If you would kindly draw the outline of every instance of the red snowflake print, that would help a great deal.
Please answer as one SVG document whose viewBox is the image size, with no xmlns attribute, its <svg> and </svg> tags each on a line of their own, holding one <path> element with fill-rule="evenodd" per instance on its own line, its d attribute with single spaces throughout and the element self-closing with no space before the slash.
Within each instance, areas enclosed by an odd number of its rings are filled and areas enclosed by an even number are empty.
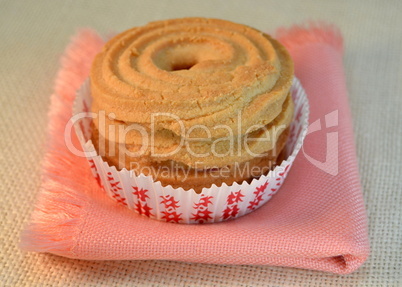
<svg viewBox="0 0 402 287">
<path fill-rule="evenodd" d="M 223 219 L 227 219 L 232 217 L 236 217 L 238 214 L 240 210 L 238 206 L 239 203 L 244 201 L 243 200 L 242 198 L 245 196 L 241 193 L 241 190 L 240 190 L 236 192 L 231 192 L 229 196 L 227 198 L 227 204 L 228 204 L 222 215 Z"/>
<path fill-rule="evenodd" d="M 117 203 L 127 206 L 126 199 L 121 197 L 119 194 L 113 194 L 113 196 L 112 196 L 116 201 Z"/>
<path fill-rule="evenodd" d="M 259 194 L 261 195 L 257 195 L 254 200 L 249 202 L 250 205 L 246 208 L 254 210 L 255 208 L 259 206 L 260 202 L 264 199 L 262 199 L 263 194 Z"/>
<path fill-rule="evenodd" d="M 93 159 L 90 159 L 89 161 L 90 167 L 91 169 L 95 169 L 96 171 L 96 167 Z"/>
<path fill-rule="evenodd" d="M 197 209 L 199 209 L 201 207 L 208 207 L 209 204 L 212 204 L 211 199 L 214 197 L 210 196 L 205 196 L 201 197 L 199 202 L 194 204 L 194 208 Z"/>
<path fill-rule="evenodd" d="M 120 182 L 115 180 L 111 172 L 108 172 L 107 175 L 107 179 L 110 185 L 110 191 L 111 191 L 113 195 L 112 196 L 117 202 L 123 204 L 123 205 L 127 205 L 127 203 L 125 201 L 126 199 L 120 196 L 119 190 L 123 190 L 122 189 L 119 185 L 120 185 Z"/>
<path fill-rule="evenodd" d="M 153 216 L 153 213 L 152 215 L 151 210 L 153 209 L 146 204 L 147 203 L 143 204 L 140 202 L 139 202 L 135 204 L 135 209 L 137 212 L 138 213 L 144 215 L 148 217 Z"/>
<path fill-rule="evenodd" d="M 89 161 L 90 167 L 93 171 L 94 174 L 96 174 L 95 178 L 99 185 L 102 186 L 101 183 L 100 177 L 93 159 L 90 159 Z"/>
<path fill-rule="evenodd" d="M 230 192 L 232 193 L 228 196 L 227 201 L 227 203 L 230 204 L 238 203 L 244 201 L 241 198 L 245 196 L 241 193 L 241 190 L 240 190 L 236 192 Z"/>
<path fill-rule="evenodd" d="M 162 199 L 161 204 L 163 204 L 165 206 L 166 210 L 167 208 L 171 208 L 175 209 L 179 207 L 178 202 L 180 201 L 175 201 L 173 196 L 168 195 L 166 196 L 161 196 Z"/>
<path fill-rule="evenodd" d="M 265 182 L 265 183 L 257 187 L 255 191 L 254 192 L 255 196 L 253 200 L 249 202 L 250 205 L 246 208 L 254 210 L 257 206 L 258 207 L 263 198 L 262 198 L 268 186 L 268 181 Z"/>
<path fill-rule="evenodd" d="M 119 186 L 120 182 L 115 180 L 114 177 L 113 177 L 111 172 L 108 172 L 108 174 L 107 179 L 113 191 L 118 192 L 116 191 L 121 190 L 123 189 Z"/>
<path fill-rule="evenodd" d="M 265 183 L 258 187 L 257 187 L 255 192 L 253 193 L 257 196 L 265 192 L 266 189 L 268 185 L 268 181 L 265 182 Z"/>
<path fill-rule="evenodd" d="M 189 219 L 197 221 L 198 223 L 202 223 L 209 222 L 207 221 L 213 218 L 210 216 L 212 213 L 212 211 L 210 211 L 206 209 L 207 210 L 196 210 L 198 211 L 194 214 L 191 215 L 193 216 Z"/>
<path fill-rule="evenodd" d="M 173 222 L 177 223 L 183 219 L 181 217 L 182 213 L 179 214 L 175 211 L 171 212 L 163 211 L 161 213 L 163 214 L 162 219 L 165 219 L 166 222 Z"/>
<path fill-rule="evenodd" d="M 140 214 L 149 217 L 154 216 L 154 215 L 151 211 L 152 209 L 148 204 L 146 201 L 147 198 L 151 198 L 147 195 L 148 190 L 134 186 L 131 187 L 135 190 L 131 193 L 138 198 L 138 203 L 134 203 L 134 209 Z"/>
<path fill-rule="evenodd" d="M 209 196 L 201 195 L 201 198 L 200 198 L 198 203 L 194 203 L 194 208 L 196 212 L 192 213 L 192 217 L 190 219 L 195 221 L 199 223 L 204 223 L 208 222 L 208 220 L 212 219 L 211 215 L 213 212 L 209 210 L 208 209 L 209 205 L 212 204 L 211 198 L 212 200 L 213 196 Z"/>
<path fill-rule="evenodd" d="M 232 217 L 236 217 L 239 211 L 239 209 L 237 205 L 235 205 L 231 207 L 229 205 L 223 212 L 223 219 L 227 219 Z"/>
<path fill-rule="evenodd" d="M 136 195 L 137 196 L 139 200 L 144 201 L 146 201 L 146 198 L 150 198 L 149 197 L 146 193 L 149 191 L 145 189 L 132 186 L 132 187 L 134 190 L 133 195 Z"/>
<path fill-rule="evenodd" d="M 283 172 L 278 174 L 280 175 L 278 176 L 282 176 L 286 175 L 290 166 L 291 165 L 287 165 Z"/>
<path fill-rule="evenodd" d="M 177 223 L 183 219 L 181 217 L 182 213 L 177 213 L 176 209 L 179 207 L 178 203 L 180 202 L 173 199 L 175 197 L 168 195 L 165 196 L 161 196 L 162 200 L 160 203 L 164 205 L 165 209 L 165 211 L 160 212 L 163 214 L 162 219 L 165 219 L 166 222 L 175 222 Z"/>
</svg>

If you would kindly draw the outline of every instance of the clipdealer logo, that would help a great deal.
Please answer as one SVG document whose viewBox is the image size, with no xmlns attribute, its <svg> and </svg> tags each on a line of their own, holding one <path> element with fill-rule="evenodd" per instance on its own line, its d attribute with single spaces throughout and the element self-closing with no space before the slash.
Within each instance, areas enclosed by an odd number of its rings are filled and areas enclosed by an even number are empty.
<svg viewBox="0 0 402 287">
<path fill-rule="evenodd" d="M 339 165 L 338 158 L 339 152 L 338 131 L 334 131 L 332 132 L 327 132 L 326 135 L 325 160 L 322 162 L 318 160 L 307 154 L 304 148 L 303 144 L 302 149 L 303 154 L 309 162 L 321 170 L 331 175 L 336 176 L 339 171 Z M 338 109 L 325 115 L 325 129 L 328 129 L 332 127 L 338 127 L 339 122 L 338 119 Z M 310 124 L 307 132 L 305 141 L 313 134 L 320 131 L 325 130 L 321 123 L 321 119 L 317 119 L 317 120 Z"/>
<path fill-rule="evenodd" d="M 215 148 L 215 144 L 211 144 L 211 152 L 200 154 L 194 152 L 191 148 L 189 143 L 193 140 L 204 141 L 211 140 L 211 133 L 208 127 L 201 125 L 194 126 L 186 131 L 184 125 L 176 115 L 168 113 L 156 113 L 152 118 L 152 122 L 151 127 L 155 128 L 155 119 L 159 116 L 168 116 L 177 121 L 180 125 L 181 135 L 180 144 L 176 149 L 165 154 L 158 154 L 154 147 L 155 141 L 152 130 L 150 135 L 142 125 L 136 124 L 125 125 L 119 124 L 108 125 L 110 138 L 113 138 L 117 127 L 119 136 L 117 140 L 119 143 L 119 160 L 124 161 L 126 155 L 134 157 L 143 155 L 146 150 L 150 147 L 151 153 L 158 156 L 167 157 L 175 153 L 184 146 L 189 154 L 195 157 L 201 158 L 207 156 L 212 153 L 214 156 L 221 157 L 234 154 L 234 139 L 239 144 L 243 144 L 247 153 L 255 157 L 264 155 L 253 153 L 249 148 L 248 143 L 254 141 L 270 141 L 272 137 L 265 126 L 262 125 L 250 127 L 246 133 L 252 129 L 265 129 L 267 137 L 263 138 L 242 138 L 233 136 L 233 131 L 229 126 L 221 125 L 213 127 L 215 129 L 226 129 L 228 136 L 214 140 L 217 142 L 225 140 L 229 141 L 230 147 L 225 153 L 218 153 Z M 94 150 L 85 152 L 78 149 L 72 140 L 73 125 L 80 125 L 81 130 L 86 130 L 82 121 L 91 121 L 98 118 L 100 128 L 106 130 L 106 112 L 100 110 L 99 114 L 91 112 L 84 112 L 74 115 L 66 125 L 64 135 L 65 143 L 70 152 L 81 157 L 94 156 L 98 153 Z M 309 162 L 319 169 L 331 175 L 336 176 L 339 171 L 338 155 L 339 151 L 338 131 L 326 132 L 325 161 L 320 161 L 308 154 L 302 145 L 302 150 L 303 154 Z M 338 127 L 339 122 L 338 109 L 325 115 L 323 123 L 321 119 L 318 119 L 309 125 L 306 137 L 307 141 L 312 134 L 334 127 Z M 130 131 L 140 132 L 142 141 L 140 150 L 135 152 L 129 151 L 124 144 L 125 138 Z M 190 135 L 196 129 L 201 129 L 206 132 L 207 138 L 191 138 Z M 273 137 L 275 138 L 279 132 L 283 131 L 284 127 L 282 126 L 273 129 Z M 105 141 L 99 141 L 99 150 L 105 151 Z M 108 154 L 114 156 L 117 151 L 113 148 L 109 148 Z M 115 115 L 111 112 L 107 117 L 111 120 L 115 120 Z M 238 114 L 238 120 L 241 124 L 241 114 Z M 208 168 L 212 171 L 217 167 Z M 183 139 L 185 138 L 191 139 L 188 141 Z M 226 174 L 225 169 L 222 174 Z M 237 129 L 241 130 L 241 127 Z M 104 154 L 99 155 L 104 156 Z"/>
<path fill-rule="evenodd" d="M 129 166 L 137 172 L 147 172 L 144 174 L 165 174 L 169 172 L 180 173 L 186 177 L 191 173 L 196 177 L 200 176 L 223 177 L 235 174 L 249 174 L 257 176 L 267 173 L 271 166 L 254 166 L 248 162 L 236 163 L 230 166 L 207 166 L 203 161 L 208 157 L 242 156 L 247 154 L 246 158 L 265 157 L 269 152 L 255 153 L 252 145 L 257 142 L 271 142 L 279 137 L 282 132 L 286 129 L 286 125 L 269 126 L 261 124 L 257 124 L 250 127 L 245 131 L 246 136 L 242 135 L 242 114 L 238 113 L 235 126 L 221 125 L 210 127 L 203 125 L 195 125 L 186 129 L 184 124 L 178 116 L 170 113 L 156 113 L 151 115 L 150 127 L 146 128 L 142 125 L 134 123 L 128 124 L 117 121 L 114 113 L 106 114 L 104 110 L 97 113 L 87 111 L 74 115 L 67 124 L 64 131 L 65 143 L 70 152 L 80 157 L 89 157 L 96 156 L 99 152 L 99 156 L 117 156 L 119 161 L 119 168 L 127 167 L 126 163 L 127 157 L 153 156 L 163 160 L 168 160 L 176 153 L 184 151 L 194 159 L 195 167 L 191 168 L 180 164 L 172 165 L 169 169 L 166 165 L 158 166 L 142 166 L 136 162 L 128 162 Z M 179 143 L 163 153 L 155 148 L 155 134 L 157 130 L 157 123 L 160 118 L 165 119 L 167 117 L 177 122 L 180 132 L 178 136 Z M 89 128 L 95 119 L 99 133 L 108 137 L 99 137 L 96 149 L 84 152 L 72 140 L 72 133 L 74 126 L 78 126 L 80 131 L 86 135 L 85 142 L 91 138 Z M 126 138 L 130 132 L 136 133 L 141 138 L 137 142 L 139 149 L 129 150 L 126 146 Z M 220 130 L 222 136 L 216 138 L 212 136 L 215 130 Z M 205 143 L 207 147 L 203 150 L 197 149 L 197 145 Z M 254 131 L 259 131 L 256 137 L 250 136 Z M 275 146 L 269 151 L 276 153 Z M 194 133 L 202 136 L 193 137 Z M 107 140 L 110 145 L 105 145 Z"/>
</svg>

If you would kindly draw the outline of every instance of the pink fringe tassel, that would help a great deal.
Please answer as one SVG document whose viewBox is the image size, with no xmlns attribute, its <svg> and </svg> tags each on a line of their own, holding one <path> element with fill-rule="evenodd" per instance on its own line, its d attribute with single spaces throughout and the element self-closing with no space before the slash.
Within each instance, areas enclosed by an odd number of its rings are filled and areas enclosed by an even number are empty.
<svg viewBox="0 0 402 287">
<path fill-rule="evenodd" d="M 86 164 L 84 163 L 85 159 L 81 159 L 83 164 L 77 164 L 79 160 L 70 154 L 65 145 L 63 132 L 72 112 L 72 107 L 76 91 L 89 73 L 91 60 L 99 52 L 104 43 L 97 33 L 89 29 L 85 29 L 80 31 L 67 48 L 61 60 L 61 66 L 55 82 L 55 92 L 51 97 L 51 103 L 48 116 L 49 120 L 46 154 L 42 164 L 42 181 L 37 204 L 32 216 L 30 223 L 22 233 L 20 247 L 27 251 L 61 253 L 65 256 L 67 252 L 72 252 L 84 208 L 83 204 L 88 193 L 94 192 L 86 183 L 94 180 Z M 81 179 L 71 182 L 71 178 Z"/>
<path fill-rule="evenodd" d="M 343 54 L 343 39 L 341 34 L 338 28 L 330 24 L 325 23 L 321 22 L 309 22 L 304 25 L 295 25 L 289 28 L 279 28 L 276 32 L 276 37 L 290 52 L 292 55 L 292 50 L 298 47 L 302 46 L 306 44 L 317 43 L 323 43 L 331 45 L 334 48 L 341 54 Z"/>
</svg>

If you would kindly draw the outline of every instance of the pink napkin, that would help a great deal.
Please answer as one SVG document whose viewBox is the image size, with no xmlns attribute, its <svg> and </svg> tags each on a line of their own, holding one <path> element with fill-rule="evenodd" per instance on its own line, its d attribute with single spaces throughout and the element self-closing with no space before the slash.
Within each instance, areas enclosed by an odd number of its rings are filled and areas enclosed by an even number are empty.
<svg viewBox="0 0 402 287">
<path fill-rule="evenodd" d="M 21 248 L 29 251 L 48 252 L 67 257 L 91 260 L 134 260 L 157 259 L 222 264 L 277 265 L 320 270 L 343 274 L 356 270 L 367 258 L 369 251 L 366 217 L 358 173 L 352 127 L 342 62 L 342 38 L 333 27 L 313 26 L 309 28 L 296 27 L 279 31 L 278 37 L 289 49 L 295 62 L 296 74 L 307 92 L 311 107 L 310 126 L 303 150 L 299 154 L 281 190 L 265 205 L 251 214 L 229 222 L 199 225 L 185 225 L 160 222 L 139 215 L 117 204 L 106 196 L 92 176 L 86 159 L 74 156 L 65 146 L 63 134 L 67 122 L 71 116 L 72 105 L 76 91 L 88 75 L 92 58 L 102 48 L 103 40 L 92 30 L 81 30 L 66 50 L 56 82 L 49 113 L 49 134 L 46 154 L 43 165 L 43 177 L 37 205 L 30 223 L 22 234 Z"/>
</svg>

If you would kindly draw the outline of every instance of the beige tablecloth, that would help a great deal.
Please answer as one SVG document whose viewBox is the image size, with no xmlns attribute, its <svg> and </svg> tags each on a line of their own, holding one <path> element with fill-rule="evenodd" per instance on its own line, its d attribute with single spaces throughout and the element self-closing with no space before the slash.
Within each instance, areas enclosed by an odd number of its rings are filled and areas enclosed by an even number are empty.
<svg viewBox="0 0 402 287">
<path fill-rule="evenodd" d="M 1 180 L 0 219 L 1 223 L 0 246 L 0 286 L 134 286 L 144 285 L 227 286 L 402 286 L 402 129 L 402 19 L 399 14 L 402 9 L 401 1 L 269 1 L 82 1 L 0 1 L 0 101 L 2 110 L 0 116 Z M 54 77 L 58 67 L 58 59 L 72 35 L 79 27 L 92 27 L 102 33 L 122 30 L 154 20 L 185 16 L 206 16 L 226 19 L 246 24 L 270 32 L 281 26 L 287 26 L 307 20 L 325 20 L 336 24 L 341 28 L 346 42 L 345 61 L 346 73 L 354 122 L 360 170 L 368 214 L 372 252 L 368 261 L 355 273 L 344 276 L 306 270 L 264 266 L 222 266 L 161 261 L 119 261 L 99 262 L 72 260 L 47 254 L 24 253 L 17 248 L 20 232 L 29 219 L 38 190 L 40 166 L 46 140 L 47 111 Z"/>
</svg>

